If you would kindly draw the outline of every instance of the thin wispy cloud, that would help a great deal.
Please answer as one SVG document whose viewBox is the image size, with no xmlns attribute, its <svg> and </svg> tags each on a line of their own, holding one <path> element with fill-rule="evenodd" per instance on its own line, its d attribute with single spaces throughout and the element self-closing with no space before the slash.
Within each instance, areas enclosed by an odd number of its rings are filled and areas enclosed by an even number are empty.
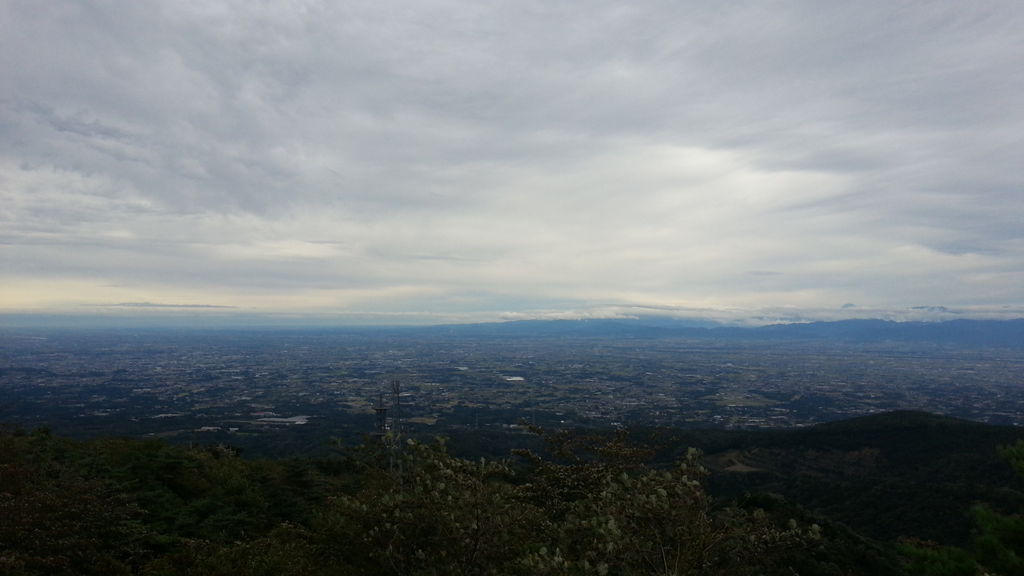
<svg viewBox="0 0 1024 576">
<path fill-rule="evenodd" d="M 970 4 L 863 2 L 848 5 L 799 2 L 716 4 L 689 2 L 319 2 L 90 3 L 13 0 L 0 7 L 0 312 L 59 312 L 137 302 L 226 307 L 250 313 L 461 319 L 617 314 L 654 309 L 731 318 L 951 315 L 1015 316 L 1024 304 L 1024 108 L 1024 8 L 1011 0 Z"/>
<path fill-rule="evenodd" d="M 202 304 L 180 304 L 164 303 L 142 302 L 124 302 L 111 305 L 112 307 L 123 308 L 159 308 L 164 309 L 168 308 L 173 309 L 200 309 L 213 308 L 217 309 L 230 308 L 235 308 L 232 306 Z"/>
</svg>

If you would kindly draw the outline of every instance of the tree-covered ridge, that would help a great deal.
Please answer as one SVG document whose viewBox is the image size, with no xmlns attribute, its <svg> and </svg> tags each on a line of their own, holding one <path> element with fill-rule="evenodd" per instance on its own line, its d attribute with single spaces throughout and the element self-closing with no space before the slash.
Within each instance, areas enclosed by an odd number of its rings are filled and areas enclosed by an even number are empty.
<svg viewBox="0 0 1024 576">
<path fill-rule="evenodd" d="M 315 574 L 918 574 L 1020 573 L 1021 518 L 980 506 L 975 511 L 976 530 L 968 546 L 952 548 L 913 538 L 881 544 L 770 494 L 749 494 L 717 503 L 707 494 L 708 469 L 698 450 L 680 450 L 671 463 L 651 464 L 655 450 L 634 443 L 627 434 L 564 432 L 549 436 L 550 448 L 541 456 L 524 450 L 511 461 L 453 457 L 443 442 L 391 439 L 340 452 L 336 458 L 316 460 L 245 460 L 226 447 L 184 447 L 153 440 L 107 439 L 79 442 L 40 432 L 0 434 L 0 573 L 16 575 L 55 574 Z M 1013 465 L 1024 467 L 1024 444 L 1004 450 Z"/>
<path fill-rule="evenodd" d="M 886 541 L 909 537 L 962 547 L 968 543 L 975 525 L 970 508 L 982 501 L 1001 511 L 1024 510 L 1024 477 L 1015 474 L 1007 459 L 999 454 L 999 447 L 1012 445 L 1024 438 L 1024 430 L 1016 427 L 996 426 L 920 412 L 902 411 L 867 416 L 796 429 L 761 431 L 672 431 L 669 446 L 697 446 L 706 453 L 709 466 L 717 472 L 710 477 L 709 490 L 718 497 L 738 496 L 746 492 L 776 492 L 795 502 L 844 523 L 873 538 Z"/>
</svg>

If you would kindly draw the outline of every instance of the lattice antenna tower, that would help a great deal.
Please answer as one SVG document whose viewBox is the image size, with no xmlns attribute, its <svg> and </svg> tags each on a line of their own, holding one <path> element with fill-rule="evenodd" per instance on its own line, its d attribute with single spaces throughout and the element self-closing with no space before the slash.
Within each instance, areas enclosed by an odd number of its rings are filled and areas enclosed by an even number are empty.
<svg viewBox="0 0 1024 576">
<path fill-rule="evenodd" d="M 398 482 L 398 491 L 404 491 L 404 478 L 401 454 L 402 447 L 401 394 L 401 385 L 400 380 L 396 379 L 391 382 L 391 389 L 393 397 L 392 402 L 392 409 L 391 430 L 388 436 L 389 468 L 391 472 L 397 476 Z"/>
<path fill-rule="evenodd" d="M 391 386 L 393 397 L 392 408 L 393 412 L 392 417 L 392 428 L 396 441 L 401 435 L 402 431 L 401 410 L 400 412 L 401 404 L 401 384 L 399 380 L 396 379 L 392 381 Z M 399 442 L 396 443 L 400 446 Z"/>
<path fill-rule="evenodd" d="M 374 435 L 383 441 L 388 431 L 388 413 L 389 409 L 384 405 L 384 393 L 381 391 L 378 402 L 374 409 L 376 414 L 376 430 Z"/>
</svg>

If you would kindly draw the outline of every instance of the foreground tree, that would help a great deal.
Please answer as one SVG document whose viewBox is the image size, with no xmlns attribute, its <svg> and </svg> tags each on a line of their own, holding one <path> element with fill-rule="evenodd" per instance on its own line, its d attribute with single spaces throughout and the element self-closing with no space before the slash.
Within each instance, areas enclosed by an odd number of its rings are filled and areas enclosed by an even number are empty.
<svg viewBox="0 0 1024 576">
<path fill-rule="evenodd" d="M 321 548 L 333 565 L 346 567 L 354 573 L 375 574 L 469 575 L 510 574 L 523 546 L 529 541 L 536 526 L 544 521 L 540 510 L 521 501 L 517 496 L 513 480 L 515 475 L 508 463 L 457 459 L 446 453 L 443 443 L 427 444 L 409 442 L 384 465 L 368 466 L 365 485 L 357 494 L 334 497 L 315 526 Z"/>
<path fill-rule="evenodd" d="M 449 455 L 442 444 L 406 443 L 401 452 L 379 457 L 366 470 L 367 481 L 359 492 L 335 497 L 313 529 L 325 563 L 337 568 L 339 573 L 425 575 L 552 574 L 791 574 L 787 557 L 820 545 L 820 529 L 790 521 L 781 524 L 761 511 L 733 509 L 714 511 L 702 484 L 707 473 L 694 450 L 670 469 L 656 469 L 644 463 L 645 454 L 620 435 L 607 440 L 587 439 L 574 447 L 564 443 L 553 450 L 560 462 L 526 454 L 526 467 L 514 467 L 510 462 L 467 461 Z"/>
<path fill-rule="evenodd" d="M 521 560 L 531 574 L 644 574 L 651 575 L 789 573 L 787 558 L 792 551 L 817 547 L 821 530 L 815 525 L 803 528 L 791 520 L 780 526 L 761 510 L 747 511 L 736 508 L 714 510 L 704 487 L 707 471 L 697 450 L 692 449 L 669 469 L 655 469 L 645 462 L 650 453 L 631 444 L 623 431 L 596 443 L 586 439 L 582 442 L 564 434 L 553 436 L 553 451 L 563 463 L 532 457 L 533 469 L 521 492 L 529 502 L 548 502 L 549 523 L 544 545 Z"/>
<path fill-rule="evenodd" d="M 21 576 L 44 574 L 98 574 L 284 576 L 378 575 L 443 576 L 620 574 L 625 575 L 808 575 L 897 574 L 897 565 L 864 541 L 811 518 L 779 497 L 750 497 L 730 507 L 715 506 L 703 484 L 708 474 L 696 449 L 685 452 L 673 465 L 652 466 L 649 452 L 633 444 L 627 434 L 555 433 L 545 457 L 525 452 L 515 461 L 466 460 L 450 455 L 443 442 L 371 444 L 327 465 L 247 461 L 222 448 L 187 449 L 150 441 L 106 440 L 78 443 L 41 434 L 0 435 L 0 573 Z"/>
<path fill-rule="evenodd" d="M 999 513 L 983 503 L 974 507 L 971 512 L 974 525 L 970 548 L 966 549 L 948 546 L 940 546 L 930 542 L 904 541 L 899 548 L 906 558 L 910 568 L 914 573 L 929 576 L 975 576 L 981 574 L 989 576 L 1012 576 L 1024 573 L 1024 509 L 1019 509 L 1014 513 Z M 1020 477 L 1024 478 L 1024 440 L 1001 449 L 1000 453 L 1014 469 Z M 1024 501 L 1024 494 L 1018 495 L 1020 501 Z"/>
<path fill-rule="evenodd" d="M 109 482 L 89 477 L 79 469 L 62 461 L 66 453 L 80 451 L 81 446 L 68 440 L 53 437 L 44 429 L 29 435 L 0 435 L 0 573 L 15 575 L 45 574 L 50 575 L 129 574 L 132 564 L 140 559 L 140 544 L 144 530 L 139 521 L 140 511 Z"/>
</svg>

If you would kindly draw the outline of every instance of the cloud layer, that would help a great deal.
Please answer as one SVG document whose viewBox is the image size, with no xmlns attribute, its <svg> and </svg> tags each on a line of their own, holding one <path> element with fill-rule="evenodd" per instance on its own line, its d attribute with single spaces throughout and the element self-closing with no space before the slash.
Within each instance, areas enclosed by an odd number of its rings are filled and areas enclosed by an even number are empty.
<svg viewBox="0 0 1024 576">
<path fill-rule="evenodd" d="M 136 307 L 225 307 L 244 312 L 355 315 L 448 320 L 659 310 L 737 317 L 825 317 L 912 310 L 1019 315 L 1024 311 L 1024 129 L 1024 9 L 1016 2 L 943 3 L 697 2 L 362 2 L 41 2 L 13 0 L 0 8 L 0 312 L 59 312 Z"/>
</svg>

